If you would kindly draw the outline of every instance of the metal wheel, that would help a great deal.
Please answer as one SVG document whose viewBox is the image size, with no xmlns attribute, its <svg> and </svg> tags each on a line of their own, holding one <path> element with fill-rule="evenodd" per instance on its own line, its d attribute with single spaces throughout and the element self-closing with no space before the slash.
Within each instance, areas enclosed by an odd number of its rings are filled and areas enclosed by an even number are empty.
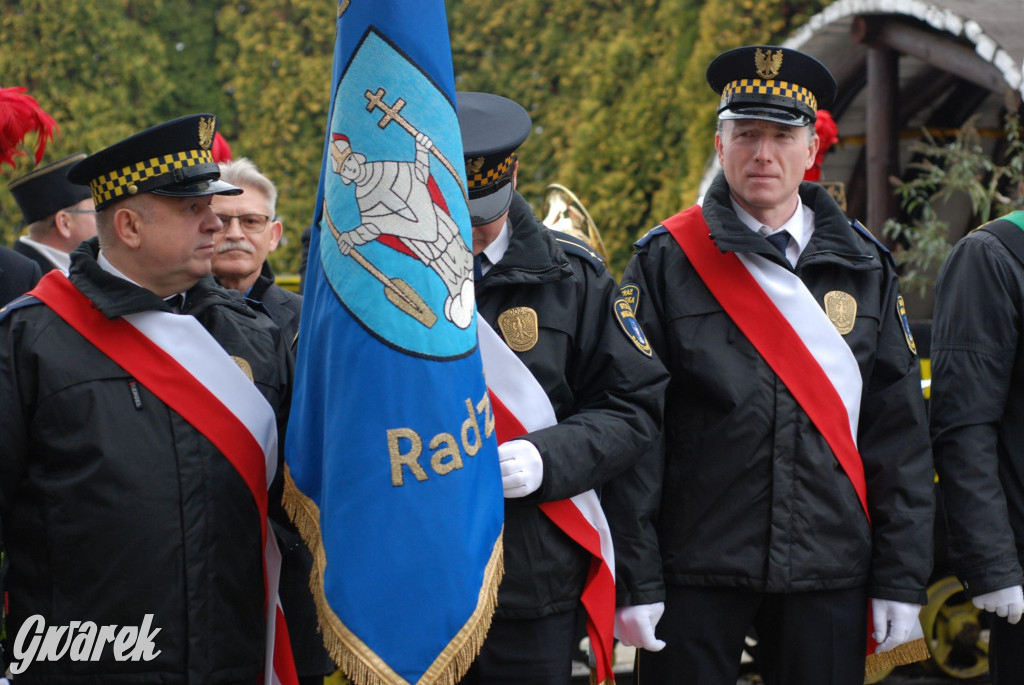
<svg viewBox="0 0 1024 685">
<path fill-rule="evenodd" d="M 928 603 L 921 611 L 920 622 L 931 653 L 931 658 L 926 664 L 930 670 L 937 670 L 956 679 L 968 679 L 987 674 L 989 667 L 989 632 L 981 613 L 963 593 L 963 586 L 954 576 L 948 576 L 937 581 L 927 589 Z"/>
</svg>

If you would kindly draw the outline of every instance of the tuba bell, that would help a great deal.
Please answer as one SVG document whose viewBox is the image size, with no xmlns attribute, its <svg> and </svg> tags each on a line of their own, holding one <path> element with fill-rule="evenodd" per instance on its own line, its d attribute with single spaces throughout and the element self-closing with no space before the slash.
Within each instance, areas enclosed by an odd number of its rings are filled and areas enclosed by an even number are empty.
<svg viewBox="0 0 1024 685">
<path fill-rule="evenodd" d="M 584 241 L 607 261 L 608 257 L 607 251 L 596 225 L 582 203 L 571 191 L 559 184 L 551 184 L 546 187 L 541 213 L 544 217 L 543 222 L 548 228 L 566 233 Z"/>
</svg>

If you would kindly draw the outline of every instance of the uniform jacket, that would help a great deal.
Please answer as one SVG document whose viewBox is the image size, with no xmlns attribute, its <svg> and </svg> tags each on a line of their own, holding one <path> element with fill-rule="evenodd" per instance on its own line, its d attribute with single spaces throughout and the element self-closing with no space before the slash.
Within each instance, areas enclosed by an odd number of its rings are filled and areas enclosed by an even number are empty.
<svg viewBox="0 0 1024 685">
<path fill-rule="evenodd" d="M 507 618 L 533 618 L 576 609 L 589 566 L 590 555 L 558 529 L 535 505 L 540 502 L 563 499 L 597 487 L 652 448 L 661 424 L 662 398 L 667 376 L 657 360 L 640 352 L 614 317 L 612 305 L 618 294 L 615 281 L 595 254 L 579 241 L 548 229 L 535 217 L 526 201 L 516 193 L 509 216 L 511 240 L 505 255 L 475 284 L 479 314 L 501 335 L 498 317 L 513 307 L 529 307 L 537 313 L 539 332 L 535 346 L 517 354 L 547 392 L 559 423 L 524 436 L 537 447 L 545 463 L 541 488 L 526 498 L 507 499 L 504 536 L 505 576 L 499 590 L 497 614 Z"/>
<path fill-rule="evenodd" d="M 864 384 L 857 440 L 866 478 L 871 527 L 851 483 L 824 440 L 786 388 L 713 297 L 672 236 L 659 227 L 640 242 L 621 282 L 639 289 L 636 315 L 672 377 L 667 393 L 663 452 L 639 461 L 636 468 L 605 488 L 605 502 L 615 537 L 619 602 L 624 606 L 662 601 L 665 584 L 746 588 L 763 592 L 798 592 L 867 586 L 871 597 L 922 603 L 932 560 L 933 474 L 918 364 L 897 306 L 898 292 L 894 267 L 883 248 L 856 230 L 825 191 L 813 184 L 803 183 L 800 199 L 815 212 L 815 231 L 794 269 L 820 305 L 829 290 L 849 293 L 857 302 L 855 326 L 844 338 L 859 364 Z M 742 224 L 732 209 L 724 177 L 719 175 L 704 199 L 702 210 L 719 250 L 756 252 L 793 269 L 765 239 Z"/>
<path fill-rule="evenodd" d="M 282 555 L 282 561 L 279 592 L 288 628 L 296 669 L 299 676 L 324 675 L 336 670 L 324 646 L 318 623 L 317 612 L 309 582 L 313 561 L 312 555 L 296 529 L 282 509 L 272 511 Z M 258 310 L 267 314 L 281 330 L 283 340 L 293 350 L 298 331 L 303 297 L 275 285 L 275 276 L 268 262 L 264 262 L 259 276 L 246 296 L 246 300 Z M 280 493 L 275 489 L 271 494 L 279 501 Z"/>
<path fill-rule="evenodd" d="M 1024 325 L 1024 267 L 994 235 L 985 231 L 975 231 L 958 242 L 940 272 L 936 288 L 936 300 L 932 331 L 932 370 L 931 421 L 936 466 L 948 527 L 950 560 L 969 597 L 1024 583 L 1024 437 L 1024 349 L 1021 332 Z"/>
<path fill-rule="evenodd" d="M 12 247 L 14 251 L 30 259 L 38 264 L 42 273 L 44 274 L 56 268 L 55 264 L 33 247 L 25 243 L 20 240 L 16 240 Z"/>
<path fill-rule="evenodd" d="M 241 476 L 212 443 L 144 387 L 131 378 L 42 303 L 10 311 L 0 323 L 0 507 L 10 565 L 7 578 L 10 601 L 7 654 L 22 622 L 38 613 L 53 627 L 92 620 L 96 625 L 137 626 L 151 613 L 158 655 L 154 661 L 115 662 L 109 645 L 99 661 L 35 662 L 17 682 L 53 685 L 87 683 L 197 683 L 255 682 L 263 667 L 264 623 L 263 541 L 256 504 Z M 183 313 L 194 315 L 229 354 L 249 361 L 256 386 L 278 413 L 279 422 L 286 421 L 291 363 L 277 327 L 248 309 L 243 300 L 206 277 L 188 291 Z M 97 244 L 94 238 L 74 251 L 70 279 L 107 317 L 170 308 L 154 294 L 103 271 L 96 262 Z"/>
<path fill-rule="evenodd" d="M 287 344 L 292 345 L 298 331 L 302 302 L 302 295 L 286 290 L 275 284 L 275 276 L 268 262 L 264 262 L 259 276 L 247 295 L 247 299 L 260 303 L 268 314 L 281 329 Z"/>
<path fill-rule="evenodd" d="M 41 271 L 35 263 L 12 250 L 4 247 L 0 247 L 0 307 L 33 288 L 41 276 Z"/>
</svg>

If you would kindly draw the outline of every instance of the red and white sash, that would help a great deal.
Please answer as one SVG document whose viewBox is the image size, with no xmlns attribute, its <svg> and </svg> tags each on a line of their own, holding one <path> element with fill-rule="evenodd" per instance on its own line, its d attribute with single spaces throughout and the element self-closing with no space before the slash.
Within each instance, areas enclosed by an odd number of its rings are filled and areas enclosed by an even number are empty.
<svg viewBox="0 0 1024 685">
<path fill-rule="evenodd" d="M 96 347 L 210 440 L 242 476 L 259 508 L 261 531 L 265 539 L 264 575 L 267 598 L 267 657 L 264 681 L 267 685 L 291 685 L 298 682 L 277 591 L 281 559 L 276 540 L 267 522 L 268 484 L 273 480 L 277 462 L 277 436 L 275 411 L 219 344 L 194 317 L 154 311 L 133 314 L 109 320 L 58 270 L 46 275 L 29 294 L 35 296 Z"/>
<path fill-rule="evenodd" d="M 711 239 L 700 207 L 696 205 L 662 222 L 681 247 L 711 293 L 786 386 L 826 440 L 853 486 L 869 521 L 863 464 L 856 443 L 862 388 L 862 380 L 856 358 L 802 281 L 792 272 L 759 255 L 720 251 Z"/>
<path fill-rule="evenodd" d="M 613 639 L 615 600 L 614 559 L 610 530 L 596 493 L 590 490 L 569 499 L 542 503 L 538 506 L 558 527 L 593 556 L 581 600 L 587 613 L 587 628 L 593 654 L 596 682 L 600 684 L 613 682 Z M 484 320 L 478 317 L 477 326 L 484 371 L 494 413 L 498 443 L 502 443 L 557 423 L 555 412 L 541 385 L 519 358 Z"/>
</svg>

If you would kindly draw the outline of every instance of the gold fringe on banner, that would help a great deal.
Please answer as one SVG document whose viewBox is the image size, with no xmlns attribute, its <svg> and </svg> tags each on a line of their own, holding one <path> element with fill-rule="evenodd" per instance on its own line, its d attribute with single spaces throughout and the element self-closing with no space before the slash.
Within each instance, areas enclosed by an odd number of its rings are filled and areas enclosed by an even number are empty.
<svg viewBox="0 0 1024 685">
<path fill-rule="evenodd" d="M 869 677 L 877 673 L 890 668 L 928 659 L 930 655 L 925 639 L 923 637 L 899 645 L 892 649 L 885 652 L 867 655 L 865 663 L 865 677 Z"/>
<path fill-rule="evenodd" d="M 284 508 L 312 553 L 313 563 L 309 584 L 316 603 L 320 628 L 326 649 L 335 663 L 354 684 L 361 685 L 406 685 L 407 681 L 396 673 L 344 625 L 328 604 L 324 591 L 324 573 L 327 561 L 321 534 L 319 510 L 316 503 L 299 490 L 292 479 L 286 465 L 283 498 Z M 465 624 L 419 680 L 417 685 L 455 685 L 466 673 L 478 654 L 489 629 L 497 601 L 497 591 L 504 572 L 502 537 L 499 534 L 486 567 L 476 609 Z"/>
</svg>

